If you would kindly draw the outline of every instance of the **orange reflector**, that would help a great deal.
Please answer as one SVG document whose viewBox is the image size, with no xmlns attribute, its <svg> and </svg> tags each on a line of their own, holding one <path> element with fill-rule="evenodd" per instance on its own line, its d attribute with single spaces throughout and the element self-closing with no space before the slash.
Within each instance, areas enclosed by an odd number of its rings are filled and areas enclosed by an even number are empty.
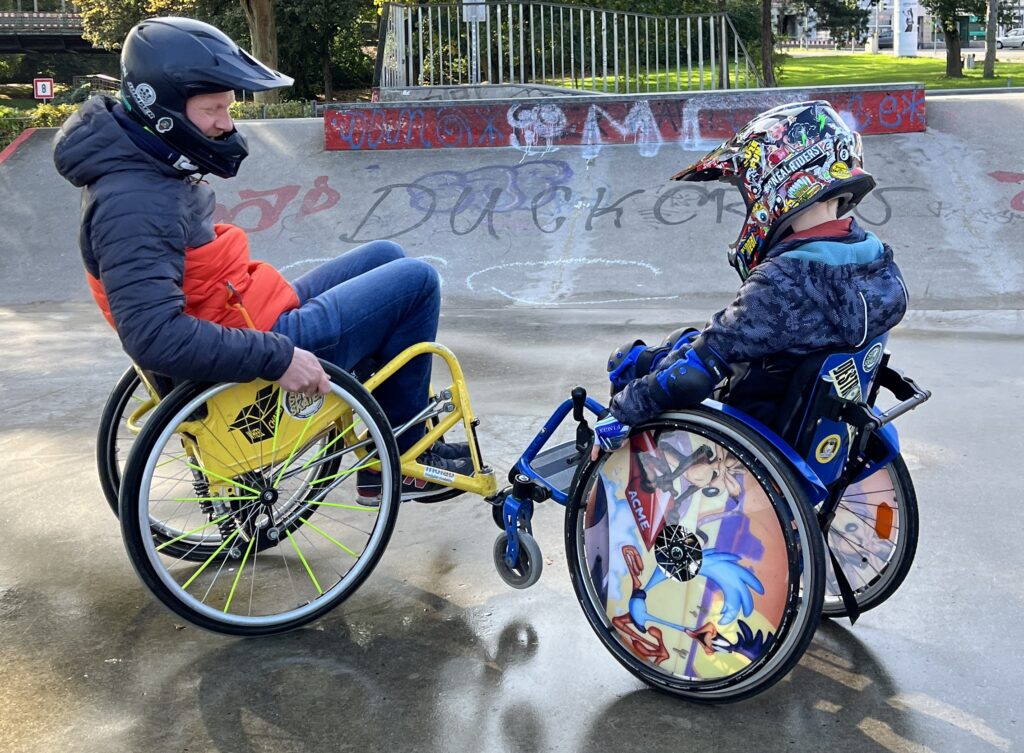
<svg viewBox="0 0 1024 753">
<path fill-rule="evenodd" d="M 879 538 L 886 540 L 890 540 L 892 536 L 894 517 L 894 508 L 883 502 L 878 507 L 877 515 L 875 523 L 875 531 Z"/>
</svg>

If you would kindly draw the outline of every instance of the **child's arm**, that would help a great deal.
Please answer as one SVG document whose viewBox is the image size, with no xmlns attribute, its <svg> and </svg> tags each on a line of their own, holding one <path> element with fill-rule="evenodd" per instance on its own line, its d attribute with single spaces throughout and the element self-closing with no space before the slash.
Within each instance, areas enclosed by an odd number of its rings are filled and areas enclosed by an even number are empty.
<svg viewBox="0 0 1024 753">
<path fill-rule="evenodd" d="M 672 408 L 681 408 L 697 404 L 710 395 L 716 385 L 730 374 L 730 365 L 698 337 L 692 346 L 673 351 L 664 359 L 656 370 L 646 376 L 635 379 L 613 398 L 610 407 L 611 414 L 624 424 L 634 425 Z"/>
</svg>

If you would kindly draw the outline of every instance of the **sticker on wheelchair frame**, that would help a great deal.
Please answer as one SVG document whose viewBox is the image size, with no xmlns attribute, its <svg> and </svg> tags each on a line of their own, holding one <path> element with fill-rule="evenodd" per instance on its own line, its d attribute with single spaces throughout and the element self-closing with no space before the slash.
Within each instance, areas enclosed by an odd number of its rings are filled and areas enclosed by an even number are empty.
<svg viewBox="0 0 1024 753">
<path fill-rule="evenodd" d="M 283 406 L 286 413 L 293 418 L 300 420 L 305 420 L 316 414 L 324 404 L 324 395 L 308 395 L 296 392 L 285 392 L 284 404 Z"/>
<path fill-rule="evenodd" d="M 456 474 L 453 472 L 429 466 L 424 467 L 423 474 L 426 478 L 448 484 L 450 484 L 455 481 Z"/>
<path fill-rule="evenodd" d="M 871 347 L 865 355 L 862 364 L 863 370 L 866 372 L 871 372 L 877 365 L 880 359 L 882 352 L 882 344 L 878 343 Z"/>
<path fill-rule="evenodd" d="M 823 464 L 827 464 L 833 460 L 837 455 L 842 444 L 842 440 L 839 434 L 831 434 L 822 439 L 817 446 L 815 452 L 815 457 L 818 463 Z"/>
<path fill-rule="evenodd" d="M 857 402 L 862 397 L 860 379 L 855 360 L 851 358 L 829 371 L 829 375 L 839 397 L 844 400 Z"/>
<path fill-rule="evenodd" d="M 276 408 L 278 396 L 278 389 L 272 385 L 268 385 L 256 393 L 254 402 L 243 407 L 229 426 L 229 430 L 236 430 L 242 433 L 249 443 L 255 445 L 274 436 L 276 429 Z"/>
</svg>

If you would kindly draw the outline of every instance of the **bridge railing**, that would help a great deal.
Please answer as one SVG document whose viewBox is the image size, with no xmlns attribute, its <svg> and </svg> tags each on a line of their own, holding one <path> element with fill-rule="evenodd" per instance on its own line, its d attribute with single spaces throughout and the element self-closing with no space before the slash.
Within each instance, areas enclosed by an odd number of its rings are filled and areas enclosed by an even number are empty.
<svg viewBox="0 0 1024 753">
<path fill-rule="evenodd" d="M 722 13 L 663 16 L 543 2 L 505 2 L 489 0 L 480 2 L 456 2 L 420 4 L 385 3 L 381 17 L 375 85 L 383 89 L 422 86 L 474 84 L 539 84 L 610 93 L 746 88 L 760 85 L 760 76 L 730 18 Z"/>
<path fill-rule="evenodd" d="M 78 14 L 68 13 L 29 13 L 0 11 L 0 30 L 13 31 L 24 34 L 39 33 L 46 33 L 50 34 L 57 32 L 81 35 L 83 29 L 81 18 Z"/>
</svg>

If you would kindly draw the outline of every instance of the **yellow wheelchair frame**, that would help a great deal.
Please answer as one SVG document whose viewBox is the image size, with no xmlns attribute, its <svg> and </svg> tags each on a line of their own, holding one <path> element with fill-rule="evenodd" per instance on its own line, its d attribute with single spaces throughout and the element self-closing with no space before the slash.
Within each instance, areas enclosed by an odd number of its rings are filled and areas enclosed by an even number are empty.
<svg viewBox="0 0 1024 753">
<path fill-rule="evenodd" d="M 437 356 L 445 363 L 452 380 L 449 387 L 434 394 L 425 409 L 404 427 L 392 427 L 397 434 L 425 420 L 434 419 L 422 437 L 400 456 L 400 470 L 403 475 L 488 498 L 495 497 L 497 485 L 493 469 L 483 463 L 475 431 L 478 424 L 469 399 L 468 389 L 460 364 L 452 351 L 439 343 L 419 343 L 404 350 L 362 384 L 371 393 L 410 361 L 419 356 Z M 233 417 L 246 405 L 252 403 L 254 395 L 273 383 L 262 379 L 227 389 L 211 401 L 210 408 L 218 414 L 213 421 L 207 416 L 203 422 L 183 422 L 180 427 L 185 450 L 202 459 L 201 466 L 211 487 L 223 487 L 231 478 L 270 463 L 278 462 L 298 449 L 306 435 L 317 435 L 327 422 L 338 424 L 339 439 L 347 434 L 352 425 L 351 413 L 344 410 L 330 410 L 318 416 L 316 422 L 295 420 L 276 406 L 274 423 L 282 430 L 267 438 L 273 445 L 268 449 L 261 442 L 254 445 L 249 456 L 240 464 L 238 458 L 223 458 L 216 448 L 231 446 L 227 439 Z M 460 422 L 464 427 L 474 470 L 473 475 L 457 474 L 416 462 L 420 455 Z M 141 432 L 144 419 L 160 402 L 160 394 L 144 370 L 133 366 L 148 396 L 124 418 L 129 431 L 136 436 Z M 283 389 L 278 401 L 285 399 Z"/>
</svg>

